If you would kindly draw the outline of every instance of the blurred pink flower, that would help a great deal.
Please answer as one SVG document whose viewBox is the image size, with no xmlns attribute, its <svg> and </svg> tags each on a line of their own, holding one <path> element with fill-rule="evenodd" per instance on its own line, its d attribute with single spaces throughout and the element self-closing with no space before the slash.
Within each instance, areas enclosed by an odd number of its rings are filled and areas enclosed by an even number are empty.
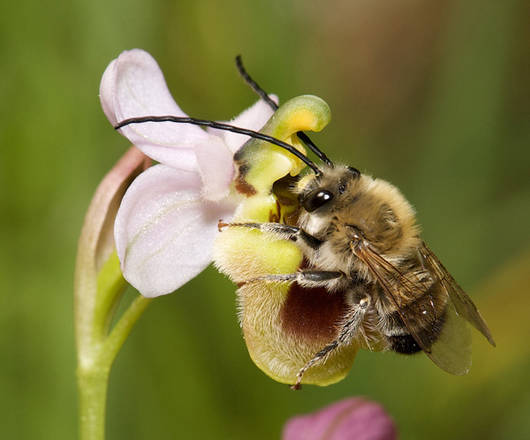
<svg viewBox="0 0 530 440">
<path fill-rule="evenodd" d="M 194 125 L 163 122 L 148 122 L 124 127 L 119 131 L 145 154 L 159 163 L 142 173 L 127 190 L 118 212 L 115 224 L 115 243 L 125 279 L 147 297 L 154 297 L 172 292 L 200 273 L 212 260 L 211 253 L 219 219 L 230 220 L 239 201 L 230 191 L 234 174 L 233 155 L 248 138 L 242 135 L 214 130 L 204 130 Z M 145 51 L 135 49 L 123 53 L 109 64 L 103 76 L 100 87 L 101 104 L 108 119 L 114 125 L 123 120 L 134 117 L 167 115 L 186 116 L 171 96 L 162 73 L 156 61 Z M 259 101 L 233 120 L 232 124 L 254 130 L 260 130 L 274 112 L 263 101 Z"/>
<path fill-rule="evenodd" d="M 283 440 L 375 440 L 396 440 L 397 432 L 393 421 L 381 405 L 361 398 L 349 398 L 328 406 L 314 413 L 295 417 L 289 420 L 283 430 Z"/>
</svg>

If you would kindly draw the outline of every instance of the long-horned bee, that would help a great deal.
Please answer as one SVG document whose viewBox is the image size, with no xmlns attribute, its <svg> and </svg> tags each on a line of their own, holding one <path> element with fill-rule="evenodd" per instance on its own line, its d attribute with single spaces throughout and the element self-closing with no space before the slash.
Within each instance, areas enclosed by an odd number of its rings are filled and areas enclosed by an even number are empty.
<svg viewBox="0 0 530 440">
<path fill-rule="evenodd" d="M 302 132 L 283 134 L 282 139 L 269 135 L 279 123 L 282 106 L 260 133 L 220 122 L 171 115 L 133 118 L 122 121 L 115 128 L 135 123 L 152 122 L 188 123 L 247 135 L 251 138 L 234 156 L 237 173 L 234 187 L 243 200 L 231 223 L 219 222 L 220 233 L 214 251 L 215 265 L 238 284 L 238 297 L 241 324 L 251 357 L 258 366 L 273 378 L 299 388 L 302 382 L 324 385 L 335 382 L 345 376 L 359 347 L 375 350 L 391 350 L 405 355 L 423 351 L 437 366 L 450 373 L 460 375 L 467 373 L 471 363 L 471 340 L 466 321 L 470 323 L 495 345 L 489 329 L 473 303 L 421 238 L 413 208 L 397 188 L 386 181 L 369 176 L 352 167 L 335 164 Z M 303 176 L 281 173 L 266 184 L 255 184 L 255 158 L 270 148 L 288 152 L 313 170 Z M 246 72 L 238 58 L 239 71 L 251 87 L 276 111 L 277 106 Z M 296 145 L 299 139 L 323 162 L 318 167 Z M 258 168 L 262 173 L 266 166 L 262 164 Z"/>
</svg>

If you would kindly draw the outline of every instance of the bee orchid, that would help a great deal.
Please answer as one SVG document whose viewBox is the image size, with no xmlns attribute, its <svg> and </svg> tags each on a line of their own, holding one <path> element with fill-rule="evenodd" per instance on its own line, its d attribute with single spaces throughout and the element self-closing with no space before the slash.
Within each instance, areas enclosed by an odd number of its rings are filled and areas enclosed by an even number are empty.
<svg viewBox="0 0 530 440">
<path fill-rule="evenodd" d="M 100 92 L 103 109 L 113 126 L 149 157 L 159 163 L 140 174 L 129 187 L 122 200 L 115 221 L 115 243 L 124 278 L 146 297 L 155 297 L 172 292 L 200 273 L 211 262 L 241 287 L 237 292 L 241 309 L 241 323 L 250 355 L 259 367 L 276 380 L 290 383 L 298 370 L 302 354 L 308 357 L 318 349 L 318 339 L 307 345 L 300 345 L 297 328 L 275 328 L 281 320 L 281 303 L 289 298 L 289 283 L 276 286 L 259 280 L 260 276 L 272 273 L 294 273 L 302 266 L 303 256 L 299 248 L 289 240 L 273 240 L 263 234 L 236 227 L 243 222 L 290 222 L 298 213 L 298 200 L 289 187 L 307 165 L 317 177 L 322 170 L 307 157 L 300 138 L 315 152 L 316 148 L 302 131 L 321 131 L 330 120 L 330 108 L 321 98 L 309 95 L 296 96 L 279 107 L 264 94 L 263 98 L 228 124 L 187 117 L 171 97 L 161 71 L 154 59 L 144 51 L 134 50 L 123 53 L 108 66 L 102 79 Z M 356 346 L 331 367 L 327 365 L 309 374 L 305 383 L 329 384 L 342 379 L 353 361 Z M 303 348 L 296 359 L 283 359 L 284 352 L 292 352 L 292 344 Z"/>
<path fill-rule="evenodd" d="M 235 172 L 233 155 L 249 138 L 240 134 L 182 124 L 149 122 L 122 127 L 119 131 L 145 154 L 159 163 L 143 172 L 130 186 L 121 203 L 115 222 L 115 243 L 125 279 L 147 297 L 154 297 L 172 292 L 200 273 L 212 260 L 212 246 L 218 230 L 218 219 L 231 219 L 238 204 L 238 196 L 231 188 Z M 105 114 L 113 126 L 126 119 L 134 117 L 166 115 L 185 116 L 170 94 L 161 70 L 151 55 L 139 48 L 123 53 L 108 66 L 101 81 L 100 98 Z M 264 101 L 259 101 L 230 122 L 235 125 L 255 130 L 260 130 L 274 112 Z"/>
</svg>

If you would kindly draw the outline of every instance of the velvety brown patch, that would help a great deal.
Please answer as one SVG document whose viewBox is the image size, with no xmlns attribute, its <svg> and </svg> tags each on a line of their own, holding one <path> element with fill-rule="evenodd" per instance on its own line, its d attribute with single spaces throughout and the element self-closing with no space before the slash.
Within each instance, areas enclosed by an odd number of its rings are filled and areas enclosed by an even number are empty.
<svg viewBox="0 0 530 440">
<path fill-rule="evenodd" d="M 237 191 L 247 196 L 251 196 L 256 194 L 257 192 L 255 188 L 245 180 L 245 177 L 248 172 L 249 168 L 248 164 L 242 163 L 244 164 L 239 165 L 238 174 L 235 180 L 235 187 Z"/>
<path fill-rule="evenodd" d="M 251 196 L 256 194 L 257 191 L 256 191 L 254 187 L 247 182 L 242 176 L 238 176 L 235 181 L 235 187 L 237 191 L 247 196 Z"/>
<path fill-rule="evenodd" d="M 324 288 L 311 288 L 301 287 L 298 283 L 293 283 L 289 290 L 287 298 L 281 310 L 282 327 L 285 332 L 291 333 L 301 338 L 313 340 L 317 339 L 330 342 L 336 338 L 337 334 L 337 324 L 345 313 L 347 306 L 344 299 L 344 294 L 340 292 L 330 293 Z"/>
</svg>

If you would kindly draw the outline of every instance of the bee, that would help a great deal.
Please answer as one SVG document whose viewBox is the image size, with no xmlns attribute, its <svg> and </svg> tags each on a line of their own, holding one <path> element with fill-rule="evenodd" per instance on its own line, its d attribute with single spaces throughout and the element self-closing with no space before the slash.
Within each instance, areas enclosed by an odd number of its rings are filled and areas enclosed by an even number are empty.
<svg viewBox="0 0 530 440">
<path fill-rule="evenodd" d="M 323 168 L 321 176 L 313 176 L 300 180 L 295 189 L 300 205 L 297 226 L 275 223 L 235 223 L 223 226 L 252 228 L 285 240 L 294 240 L 302 251 L 308 267 L 291 274 L 267 275 L 257 279 L 270 282 L 295 282 L 303 288 L 324 288 L 327 292 L 344 295 L 347 306 L 338 323 L 337 337 L 320 349 L 299 371 L 293 387 L 298 389 L 307 370 L 327 357 L 332 352 L 360 337 L 364 338 L 367 346 L 377 344 L 401 354 L 412 354 L 422 351 L 443 370 L 456 375 L 466 374 L 471 364 L 470 335 L 463 319 L 469 322 L 484 335 L 491 344 L 495 345 L 490 330 L 474 304 L 420 237 L 413 209 L 397 188 L 385 181 L 362 174 L 352 167 L 339 165 Z"/>
<path fill-rule="evenodd" d="M 306 376 L 315 370 L 311 383 L 328 384 L 342 378 L 357 349 L 363 347 L 373 350 L 389 350 L 406 355 L 423 352 L 444 371 L 457 375 L 467 374 L 471 363 L 471 339 L 467 321 L 484 335 L 491 345 L 495 345 L 491 332 L 473 302 L 422 239 L 413 208 L 397 188 L 384 180 L 371 177 L 350 166 L 335 164 L 301 131 L 298 138 L 324 162 L 320 167 L 291 145 L 267 135 L 227 124 L 184 117 L 159 116 L 125 120 L 117 126 L 150 121 L 168 121 L 206 126 L 239 133 L 277 145 L 302 160 L 313 172 L 300 177 L 288 176 L 275 183 L 271 193 L 277 200 L 278 208 L 268 221 L 240 220 L 219 223 L 220 237 L 214 257 L 217 267 L 237 282 L 241 322 L 251 357 L 269 375 L 298 389 Z M 265 250 L 271 253 L 299 252 L 301 258 L 297 268 L 289 273 L 271 263 L 256 262 Z M 236 180 L 243 192 L 249 186 L 245 179 L 251 165 L 243 147 L 234 157 L 238 174 Z M 273 108 L 278 107 L 248 74 L 238 57 L 237 64 L 240 72 L 249 85 Z M 289 215 L 284 212 L 286 205 L 290 207 Z M 288 375 L 297 370 L 296 377 Z"/>
</svg>

